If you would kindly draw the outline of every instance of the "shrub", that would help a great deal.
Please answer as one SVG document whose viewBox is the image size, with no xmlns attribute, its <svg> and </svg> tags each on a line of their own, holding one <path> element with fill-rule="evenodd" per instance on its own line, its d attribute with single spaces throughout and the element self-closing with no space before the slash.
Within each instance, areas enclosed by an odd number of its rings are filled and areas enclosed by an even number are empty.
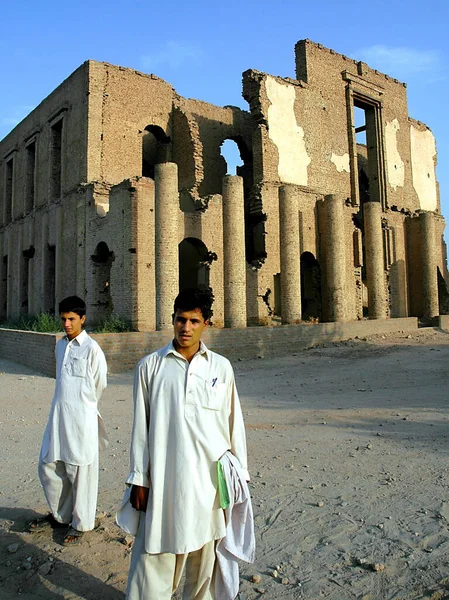
<svg viewBox="0 0 449 600">
<path fill-rule="evenodd" d="M 0 326 L 3 328 L 14 329 L 44 333 L 54 333 L 61 332 L 62 329 L 60 319 L 47 312 L 43 312 L 33 316 L 21 317 L 13 319 L 3 322 Z"/>
<path fill-rule="evenodd" d="M 93 330 L 96 333 L 120 333 L 133 331 L 133 329 L 130 322 L 116 315 L 112 314 L 105 318 L 101 324 Z"/>
</svg>

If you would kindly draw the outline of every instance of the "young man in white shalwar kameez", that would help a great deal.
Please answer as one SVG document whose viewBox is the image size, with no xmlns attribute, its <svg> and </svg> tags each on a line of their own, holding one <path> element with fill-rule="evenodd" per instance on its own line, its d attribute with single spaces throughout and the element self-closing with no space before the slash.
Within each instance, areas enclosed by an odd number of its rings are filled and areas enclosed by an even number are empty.
<svg viewBox="0 0 449 600">
<path fill-rule="evenodd" d="M 86 308 L 84 301 L 75 295 L 60 301 L 59 310 L 62 324 L 66 335 L 56 343 L 56 385 L 47 425 L 42 443 L 39 461 L 39 476 L 51 513 L 43 518 L 30 522 L 30 531 L 39 531 L 48 527 L 68 527 L 64 540 L 65 545 L 78 543 L 83 533 L 94 529 L 98 487 L 98 474 L 99 428 L 106 439 L 104 427 L 98 408 L 98 402 L 107 382 L 107 366 L 105 357 L 99 345 L 83 330 Z"/>
<path fill-rule="evenodd" d="M 209 350 L 201 340 L 201 335 L 209 323 L 213 298 L 211 291 L 194 289 L 181 292 L 175 300 L 173 317 L 174 339 L 165 347 L 142 359 L 136 368 L 134 384 L 134 420 L 130 455 L 131 471 L 127 481 L 130 487 L 130 502 L 136 515 L 140 515 L 131 560 L 126 600 L 168 600 L 178 585 L 185 567 L 186 575 L 183 598 L 190 600 L 209 600 L 214 598 L 213 579 L 216 542 L 225 536 L 226 524 L 217 489 L 217 462 L 228 449 L 238 460 L 248 480 L 245 430 L 232 367 L 227 359 Z"/>
</svg>

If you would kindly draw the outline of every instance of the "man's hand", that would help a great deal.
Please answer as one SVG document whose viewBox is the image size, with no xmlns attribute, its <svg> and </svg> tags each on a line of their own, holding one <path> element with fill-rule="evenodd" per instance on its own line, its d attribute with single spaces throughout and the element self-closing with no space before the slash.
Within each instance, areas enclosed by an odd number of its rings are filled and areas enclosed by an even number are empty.
<svg viewBox="0 0 449 600">
<path fill-rule="evenodd" d="M 130 502 L 132 506 L 136 510 L 145 512 L 147 507 L 148 498 L 149 490 L 148 488 L 136 485 L 132 485 L 130 497 Z"/>
</svg>

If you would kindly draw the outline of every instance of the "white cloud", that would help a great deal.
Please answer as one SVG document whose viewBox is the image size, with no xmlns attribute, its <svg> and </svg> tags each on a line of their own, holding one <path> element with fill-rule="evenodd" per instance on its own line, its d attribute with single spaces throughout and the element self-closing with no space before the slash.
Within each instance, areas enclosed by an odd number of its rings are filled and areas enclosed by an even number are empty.
<svg viewBox="0 0 449 600">
<path fill-rule="evenodd" d="M 202 63 L 204 56 L 204 52 L 200 46 L 186 42 L 168 41 L 165 45 L 161 46 L 160 49 L 150 54 L 144 55 L 141 60 L 143 67 L 148 70 L 153 70 L 159 67 L 168 67 L 175 70 L 186 64 L 192 64 L 197 65 Z"/>
<path fill-rule="evenodd" d="M 397 47 L 381 45 L 374 45 L 372 46 L 359 49 L 355 54 L 356 58 L 365 62 L 371 67 L 398 79 L 405 81 L 415 75 L 425 75 L 427 80 L 444 79 L 446 74 L 446 68 L 443 60 L 438 52 L 434 50 L 419 50 L 407 47 Z"/>
</svg>

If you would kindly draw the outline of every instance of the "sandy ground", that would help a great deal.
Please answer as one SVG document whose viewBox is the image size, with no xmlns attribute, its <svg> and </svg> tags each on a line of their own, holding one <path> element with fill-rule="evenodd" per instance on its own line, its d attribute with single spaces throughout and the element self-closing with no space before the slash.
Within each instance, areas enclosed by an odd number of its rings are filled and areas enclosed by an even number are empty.
<svg viewBox="0 0 449 600">
<path fill-rule="evenodd" d="M 449 552 L 448 393 L 449 335 L 435 329 L 423 329 L 413 335 L 381 336 L 318 347 L 283 359 L 239 361 L 234 364 L 247 428 L 258 559 L 254 565 L 241 565 L 241 598 L 362 600 L 449 598 Z M 14 363 L 0 361 L 0 439 L 1 473 L 0 500 L 0 597 L 4 599 L 124 600 L 131 542 L 114 523 L 114 513 L 120 502 L 127 472 L 132 408 L 132 373 L 111 376 L 102 400 L 102 413 L 110 432 L 111 446 L 101 456 L 100 488 L 98 508 L 102 520 L 99 528 L 86 536 L 80 546 L 62 547 L 60 530 L 32 534 L 26 533 L 26 521 L 47 510 L 36 472 L 39 449 L 55 382 Z"/>
</svg>

